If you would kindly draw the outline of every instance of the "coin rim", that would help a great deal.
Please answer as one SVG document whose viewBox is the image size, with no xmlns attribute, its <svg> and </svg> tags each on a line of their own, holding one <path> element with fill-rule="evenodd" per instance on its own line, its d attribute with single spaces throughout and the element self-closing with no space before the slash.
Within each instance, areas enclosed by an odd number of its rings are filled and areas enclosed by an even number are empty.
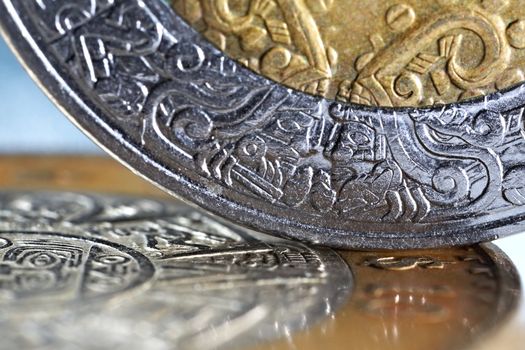
<svg viewBox="0 0 525 350">
<path fill-rule="evenodd" d="M 0 0 L 0 30 L 10 46 L 31 76 L 68 118 L 106 152 L 118 160 L 132 171 L 172 195 L 185 201 L 192 206 L 199 206 L 212 214 L 227 218 L 248 227 L 278 236 L 297 239 L 336 248 L 397 249 L 429 248 L 470 244 L 491 240 L 525 229 L 525 213 L 522 207 L 511 209 L 496 213 L 482 213 L 481 218 L 462 219 L 460 227 L 457 222 L 445 222 L 428 230 L 429 224 L 395 224 L 400 228 L 393 232 L 387 223 L 357 223 L 352 230 L 329 227 L 321 227 L 312 221 L 280 216 L 278 208 L 273 208 L 271 204 L 266 208 L 260 209 L 231 201 L 212 189 L 206 187 L 206 183 L 195 183 L 188 175 L 173 172 L 150 157 L 125 139 L 124 135 L 113 128 L 98 115 L 104 115 L 104 111 L 94 105 L 78 86 L 72 81 L 66 83 L 62 77 L 67 77 L 59 63 L 52 55 L 47 55 L 28 29 L 32 24 L 28 18 L 21 18 L 14 8 L 7 5 L 12 0 Z M 515 87 L 465 102 L 455 103 L 433 108 L 375 108 L 361 105 L 345 104 L 356 111 L 387 115 L 393 118 L 398 114 L 414 113 L 435 113 L 445 108 L 454 108 L 471 111 L 474 116 L 482 110 L 505 111 L 525 106 L 525 83 Z M 148 6 L 155 9 L 161 23 L 169 23 L 176 19 L 184 21 L 161 0 L 143 0 Z M 213 52 L 219 52 L 202 38 L 197 42 Z M 322 101 L 324 99 L 293 91 L 296 96 Z M 196 38 L 201 36 L 186 24 L 186 30 Z M 281 86 L 273 81 L 273 86 Z"/>
</svg>

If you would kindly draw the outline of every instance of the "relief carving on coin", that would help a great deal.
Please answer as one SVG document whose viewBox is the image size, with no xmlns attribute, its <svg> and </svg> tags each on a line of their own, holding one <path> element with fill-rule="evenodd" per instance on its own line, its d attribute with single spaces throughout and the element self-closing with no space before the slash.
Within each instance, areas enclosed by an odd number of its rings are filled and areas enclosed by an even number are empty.
<svg viewBox="0 0 525 350">
<path fill-rule="evenodd" d="M 109 1 L 105 0 L 43 1 L 0 0 L 0 7 L 13 10 L 0 13 L 0 21 L 13 45 L 30 66 L 37 53 L 47 66 L 58 69 L 55 76 L 35 64 L 33 72 L 70 114 L 90 134 L 138 172 L 164 188 L 216 214 L 265 232 L 341 247 L 412 248 L 478 242 L 521 231 L 525 209 L 523 111 L 525 92 L 521 87 L 469 103 L 444 105 L 429 109 L 380 109 L 322 99 L 285 88 L 235 64 L 193 31 L 161 0 Z M 352 73 L 335 84 L 334 97 L 342 80 L 350 81 L 346 99 L 365 99 L 360 103 L 401 105 L 413 100 L 439 102 L 438 90 L 457 99 L 460 95 L 488 84 L 494 77 L 507 78 L 519 68 L 523 9 L 511 2 L 475 1 L 394 4 L 387 2 L 345 3 L 350 12 L 332 2 L 294 1 L 212 2 L 194 1 L 186 12 L 196 14 L 194 23 L 215 13 L 250 38 L 265 31 L 248 29 L 276 11 L 290 32 L 290 55 L 308 51 L 291 31 L 293 20 L 284 18 L 286 4 L 297 4 L 295 14 L 309 13 L 316 22 L 325 47 L 315 55 L 325 53 L 329 63 L 336 61 L 320 21 L 347 24 L 347 16 L 316 16 L 319 11 L 345 12 L 355 22 L 377 23 L 378 27 L 351 25 L 352 36 L 334 35 L 352 48 L 345 59 L 340 48 L 337 70 L 330 65 L 334 77 Z M 74 209 L 72 221 L 80 222 L 86 217 L 96 217 L 97 208 Z M 13 203 L 22 222 L 29 215 L 23 204 Z M 274 50 L 274 42 L 263 35 L 264 50 Z M 30 37 L 20 37 L 27 25 Z M 324 71 L 311 67 L 300 72 Z M 50 224 L 54 217 L 41 215 Z M 246 17 L 251 9 L 259 15 Z"/>
<path fill-rule="evenodd" d="M 102 242 L 79 236 L 46 232 L 0 231 L 0 303 L 26 302 L 49 302 L 53 300 L 64 302 L 82 299 L 83 300 L 120 293 L 141 285 L 154 276 L 154 266 L 143 255 L 119 244 Z"/>
<path fill-rule="evenodd" d="M 410 1 L 375 1 L 325 0 L 319 1 L 297 0 L 172 0 L 175 10 L 218 47 L 249 68 L 285 85 L 310 93 L 347 102 L 377 106 L 427 106 L 464 100 L 507 88 L 524 81 L 525 53 L 525 12 L 517 1 L 500 0 Z"/>
</svg>

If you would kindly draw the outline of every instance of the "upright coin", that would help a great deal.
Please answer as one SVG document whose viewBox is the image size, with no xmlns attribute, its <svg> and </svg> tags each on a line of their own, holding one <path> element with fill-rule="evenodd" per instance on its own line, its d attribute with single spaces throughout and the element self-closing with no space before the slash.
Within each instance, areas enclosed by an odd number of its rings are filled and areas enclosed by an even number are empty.
<svg viewBox="0 0 525 350">
<path fill-rule="evenodd" d="M 0 303 L 2 310 L 0 321 L 1 348 L 6 349 L 109 349 L 224 349 L 263 342 L 286 335 L 291 331 L 302 329 L 330 315 L 347 299 L 352 287 L 352 276 L 346 263 L 333 251 L 326 249 L 313 249 L 299 243 L 276 240 L 264 240 L 245 231 L 233 229 L 188 208 L 142 198 L 109 197 L 75 193 L 51 192 L 0 192 Z"/>
<path fill-rule="evenodd" d="M 525 220 L 525 134 L 523 124 L 525 89 L 521 86 L 471 101 L 426 108 L 380 108 L 333 101 L 295 91 L 238 66 L 187 25 L 165 2 L 160 0 L 107 1 L 61 0 L 29 2 L 21 0 L 0 0 L 0 25 L 8 40 L 39 82 L 79 126 L 119 159 L 167 191 L 236 222 L 268 233 L 337 247 L 370 248 L 409 248 L 463 245 L 523 231 Z M 413 76 L 407 68 L 415 54 L 420 65 L 440 53 L 427 54 L 427 46 L 441 51 L 448 59 L 440 58 L 426 71 L 420 73 L 428 92 L 430 82 L 451 80 L 455 97 L 461 89 L 473 90 L 466 85 L 492 82 L 492 63 L 497 65 L 500 78 L 506 76 L 507 58 L 499 52 L 521 50 L 521 20 L 508 18 L 508 13 L 519 15 L 521 10 L 511 1 L 456 1 L 453 13 L 436 23 L 427 9 L 401 3 L 384 14 L 390 31 L 400 31 L 414 20 L 410 53 L 405 52 L 404 36 L 384 36 L 387 49 L 362 62 L 362 78 L 355 77 L 364 90 L 358 94 L 371 102 L 380 98 L 411 98 L 418 94 L 402 93 L 383 92 L 383 78 L 401 73 Z M 288 1 L 305 7 L 307 3 L 329 8 L 329 2 Z M 254 7 L 272 8 L 270 1 L 252 1 Z M 420 17 L 426 14 L 430 25 L 428 34 Z M 302 29 L 312 29 L 306 17 L 301 17 Z M 294 56 L 277 47 L 281 59 Z M 376 66 L 393 69 L 377 76 Z M 448 24 L 459 22 L 461 28 L 448 30 Z M 228 1 L 219 2 L 226 13 Z M 388 56 L 389 49 L 402 54 Z M 477 57 L 479 64 L 468 61 Z"/>
<path fill-rule="evenodd" d="M 196 0 L 171 0 L 176 11 L 218 47 L 251 69 L 288 86 L 322 96 L 360 104 L 379 106 L 416 106 L 448 103 L 483 95 L 506 88 L 524 81 L 525 55 L 525 11 L 518 0 L 505 1 L 497 0 L 423 1 L 413 0 L 397 1 L 303 0 L 238 0 L 234 1 Z"/>
</svg>

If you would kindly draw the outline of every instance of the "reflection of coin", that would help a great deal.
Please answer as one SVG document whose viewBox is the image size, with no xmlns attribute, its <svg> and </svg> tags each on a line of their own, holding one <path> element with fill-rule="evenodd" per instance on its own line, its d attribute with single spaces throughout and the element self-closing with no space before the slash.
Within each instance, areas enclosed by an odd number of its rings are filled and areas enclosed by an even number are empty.
<svg viewBox="0 0 525 350">
<path fill-rule="evenodd" d="M 285 341 L 267 347 L 261 346 L 258 350 L 269 349 L 278 350 L 292 348 L 305 350 L 324 349 L 367 349 L 440 350 L 463 349 L 469 345 L 483 342 L 487 333 L 503 323 L 516 307 L 520 294 L 519 279 L 513 265 L 499 249 L 492 245 L 481 245 L 472 247 L 444 250 L 378 253 L 374 252 L 348 252 L 342 254 L 349 263 L 355 276 L 355 289 L 348 303 L 338 311 L 332 319 L 293 336 Z"/>
<path fill-rule="evenodd" d="M 352 277 L 346 264 L 336 253 L 326 249 L 312 249 L 298 243 L 282 241 L 263 241 L 247 232 L 233 229 L 187 208 L 151 200 L 56 192 L 23 193 L 7 192 L 0 195 L 1 218 L 0 225 L 0 334 L 3 348 L 67 349 L 73 347 L 85 348 L 150 349 L 217 349 L 250 344 L 286 335 L 290 331 L 304 328 L 328 315 L 344 301 L 350 292 Z M 84 207 L 95 208 L 87 213 Z"/>
<path fill-rule="evenodd" d="M 472 0 L 450 1 L 429 1 L 407 0 L 402 3 L 397 1 L 299 0 L 284 1 L 280 0 L 172 0 L 174 8 L 195 27 L 222 50 L 252 69 L 288 86 L 323 96 L 362 104 L 385 106 L 413 106 L 452 102 L 485 94 L 517 84 L 524 80 L 525 56 L 525 11 L 518 1 L 490 1 Z"/>
<path fill-rule="evenodd" d="M 470 244 L 521 231 L 525 220 L 525 177 L 523 117 L 525 90 L 520 87 L 473 101 L 424 109 L 371 108 L 353 104 L 338 103 L 294 91 L 238 66 L 191 29 L 161 0 L 98 1 L 64 0 L 30 2 L 19 0 L 0 0 L 0 23 L 11 44 L 33 73 L 76 122 L 114 154 L 140 173 L 170 192 L 191 201 L 212 212 L 261 231 L 331 246 L 362 248 L 413 248 Z M 387 14 L 389 28 L 399 30 L 421 13 L 400 4 Z M 479 76 L 462 68 L 455 57 L 449 61 L 456 75 L 478 81 Z M 507 11 L 490 0 L 471 5 L 485 12 Z M 513 45 L 520 48 L 519 34 L 522 26 L 519 21 L 509 27 Z M 360 96 L 382 92 L 372 78 L 366 83 Z M 444 50 L 450 53 L 459 37 L 452 35 L 442 42 Z M 472 28 L 490 32 L 484 20 L 475 20 Z M 373 65 L 387 58 L 379 55 L 363 66 Z M 470 17 L 457 12 L 470 29 Z M 492 71 L 483 63 L 480 71 L 490 75 Z M 500 47 L 494 43 L 491 55 Z"/>
</svg>

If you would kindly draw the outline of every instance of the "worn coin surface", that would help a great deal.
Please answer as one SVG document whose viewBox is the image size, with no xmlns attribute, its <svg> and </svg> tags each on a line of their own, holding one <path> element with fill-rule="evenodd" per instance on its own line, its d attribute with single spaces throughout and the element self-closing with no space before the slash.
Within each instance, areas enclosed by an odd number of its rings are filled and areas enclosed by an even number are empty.
<svg viewBox="0 0 525 350">
<path fill-rule="evenodd" d="M 73 121 L 111 153 L 139 173 L 169 192 L 238 223 L 272 234 L 338 247 L 393 249 L 458 245 L 484 241 L 523 231 L 525 219 L 525 136 L 523 118 L 525 91 L 522 85 L 478 99 L 428 108 L 383 108 L 333 101 L 292 90 L 239 66 L 187 25 L 163 0 L 45 0 L 30 2 L 19 0 L 0 0 L 0 25 L 6 38 L 36 79 Z M 463 52 L 455 52 L 449 60 L 448 73 L 472 81 L 491 76 L 492 69 L 462 69 Z M 462 2 L 473 14 L 488 13 L 497 16 L 510 13 L 504 2 L 483 1 L 478 4 Z M 521 26 L 519 22 L 508 30 L 482 59 L 504 47 L 504 39 L 519 47 Z M 478 52 L 481 38 L 472 41 L 463 29 L 442 42 L 445 47 L 459 49 L 457 41 L 472 42 L 471 52 Z M 457 12 L 467 29 L 491 32 L 485 20 L 475 20 L 471 26 L 470 17 Z M 403 7 L 386 16 L 396 28 L 410 12 Z M 380 53 L 367 64 L 385 58 Z M 419 8 L 413 12 L 417 19 L 424 11 Z M 500 22 L 508 24 L 508 15 Z"/>
<path fill-rule="evenodd" d="M 310 248 L 300 243 L 266 238 L 227 226 L 186 207 L 145 198 L 113 197 L 66 192 L 1 192 L 0 197 L 0 331 L 1 349 L 230 349 L 271 340 L 308 327 L 333 313 L 347 300 L 352 288 L 352 275 L 346 263 L 332 250 L 321 248 Z"/>
<path fill-rule="evenodd" d="M 318 316 L 307 313 L 300 328 L 291 327 L 287 333 L 271 332 L 254 338 L 252 329 L 237 336 L 231 333 L 239 330 L 238 325 L 221 327 L 221 338 L 230 340 L 224 347 L 248 348 L 254 350 L 309 349 L 379 349 L 428 350 L 477 349 L 481 345 L 488 345 L 495 335 L 500 336 L 498 328 L 508 329 L 507 318 L 515 309 L 520 290 L 515 268 L 510 260 L 491 244 L 464 248 L 399 252 L 339 252 L 351 269 L 353 276 L 350 286 L 343 287 L 340 281 L 332 281 L 331 288 L 340 288 L 340 297 L 324 305 L 336 309 Z M 111 160 L 98 158 L 46 157 L 38 159 L 27 157 L 0 157 L 0 186 L 5 187 L 40 187 L 67 188 L 71 190 L 115 190 L 123 193 L 160 194 L 151 186 L 143 185 L 127 171 Z M 25 222 L 26 226 L 38 222 L 37 232 L 42 232 L 42 225 L 81 225 L 78 221 L 74 224 L 55 215 L 55 221 L 51 222 L 49 216 L 28 215 L 29 209 L 38 207 L 59 208 L 48 192 L 46 202 L 41 196 L 25 192 L 3 202 L 2 211 L 14 213 L 11 228 Z M 262 243 L 259 239 L 208 219 L 206 225 L 198 224 L 206 217 L 178 206 L 177 222 L 184 227 L 208 233 L 223 232 L 220 237 L 244 237 L 248 245 Z M 158 336 L 152 335 L 144 342 L 141 331 L 130 335 L 124 330 L 112 335 L 111 340 L 118 343 L 120 334 L 146 348 L 161 348 Z M 142 292 L 131 295 L 117 292 L 112 297 L 102 296 L 90 305 L 100 303 L 103 310 L 108 300 L 123 301 L 119 307 L 126 308 L 126 304 L 141 298 Z M 178 288 L 169 295 L 179 300 L 193 282 L 199 284 L 202 280 L 189 278 L 188 284 L 172 282 Z M 197 293 L 199 302 L 216 306 L 216 300 L 211 293 Z M 151 204 L 160 203 L 156 210 L 149 209 L 150 221 L 167 206 L 157 201 L 146 200 Z M 126 212 L 133 217 L 132 213 L 145 205 L 133 205 L 128 196 Z M 77 320 L 87 316 L 93 309 L 75 309 Z M 103 167 L 109 177 L 103 180 L 91 167 Z M 74 344 L 85 349 L 94 345 L 92 341 L 81 342 L 82 338 Z M 281 314 L 274 319 L 283 327 L 289 319 Z M 82 202 L 86 202 L 86 195 L 75 195 L 67 194 L 70 200 L 83 198 Z M 114 343 L 104 343 L 105 336 L 98 341 L 102 348 L 109 348 Z M 49 347 L 65 341 L 59 336 L 59 340 L 47 341 Z M 245 293 L 258 293 L 258 288 L 242 288 Z M 40 235 L 49 241 L 58 239 L 54 235 Z M 501 348 L 506 343 L 499 341 L 497 347 L 485 347 L 489 349 Z M 44 315 L 35 322 L 49 323 Z M 214 339 L 209 342 L 219 346 L 224 343 Z M 2 222 L 10 222 L 9 215 L 4 215 Z M 233 276 L 219 269 L 228 277 L 223 280 L 230 280 Z M 17 307 L 31 299 L 21 299 Z M 62 298 L 64 293 L 56 292 L 57 299 Z M 127 242 L 121 235 L 116 242 Z M 15 339 L 8 346 L 20 345 Z M 17 204 L 4 205 L 14 199 Z M 254 295 L 249 300 L 262 300 Z M 151 329 L 159 329 L 159 324 L 154 324 Z M 210 228 L 212 223 L 218 224 L 214 230 Z M 33 320 L 32 329 L 39 329 Z M 56 334 L 46 333 L 52 339 Z M 48 245 L 45 250 L 55 251 Z M 47 299 L 51 306 L 54 299 Z M 231 239 L 239 243 L 243 239 Z M 124 329 L 131 323 L 126 321 Z M 351 286 L 351 293 L 345 292 Z M 92 220 L 84 215 L 87 222 Z M 198 267 L 187 271 L 194 272 Z M 122 346 L 127 344 L 120 339 Z M 232 268 L 234 273 L 240 270 Z M 277 275 L 282 276 L 283 269 Z"/>
<path fill-rule="evenodd" d="M 251 69 L 288 86 L 325 97 L 374 106 L 415 106 L 448 103 L 484 95 L 524 81 L 525 55 L 525 10 L 519 0 L 443 0 L 365 1 L 343 0 L 171 0 L 176 11 L 219 48 Z"/>
</svg>

